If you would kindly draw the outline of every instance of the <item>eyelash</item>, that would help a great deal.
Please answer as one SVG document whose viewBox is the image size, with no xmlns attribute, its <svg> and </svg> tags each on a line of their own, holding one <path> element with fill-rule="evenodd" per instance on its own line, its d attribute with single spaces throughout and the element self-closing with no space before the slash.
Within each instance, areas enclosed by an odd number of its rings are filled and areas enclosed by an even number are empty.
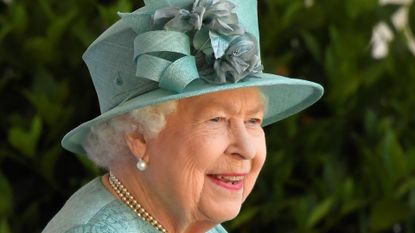
<svg viewBox="0 0 415 233">
<path fill-rule="evenodd" d="M 262 122 L 262 120 L 258 118 L 250 118 L 249 120 L 244 123 L 252 124 L 256 124 L 255 125 L 257 124 L 260 125 Z M 226 118 L 224 117 L 215 117 L 209 120 L 212 122 L 218 123 L 226 120 Z"/>
<path fill-rule="evenodd" d="M 262 121 L 261 119 L 257 118 L 252 118 L 248 120 L 247 123 L 253 124 L 258 125 L 256 124 L 261 125 Z"/>
<path fill-rule="evenodd" d="M 225 118 L 223 117 L 215 117 L 209 120 L 212 122 L 220 122 L 225 120 Z"/>
</svg>

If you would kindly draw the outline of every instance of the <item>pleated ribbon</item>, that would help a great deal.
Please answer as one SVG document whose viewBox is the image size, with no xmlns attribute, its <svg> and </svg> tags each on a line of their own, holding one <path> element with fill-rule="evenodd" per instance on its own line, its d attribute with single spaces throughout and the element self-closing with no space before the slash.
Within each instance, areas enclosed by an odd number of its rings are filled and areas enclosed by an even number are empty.
<svg viewBox="0 0 415 233">
<path fill-rule="evenodd" d="M 137 66 L 136 73 L 137 77 L 149 79 L 158 82 L 160 87 L 178 93 L 182 92 L 186 86 L 196 79 L 201 78 L 210 83 L 217 84 L 223 84 L 229 82 L 237 82 L 250 74 L 254 74 L 262 71 L 256 38 L 244 30 L 239 23 L 236 13 L 231 12 L 236 6 L 227 0 L 194 0 L 192 10 L 171 6 L 163 7 L 150 13 L 146 12 L 120 13 L 122 20 L 126 23 L 138 34 L 134 41 L 134 60 Z M 191 53 L 192 51 L 198 58 L 199 71 L 195 57 Z M 201 75 L 200 72 L 207 74 L 206 70 L 210 71 L 210 75 Z"/>
<path fill-rule="evenodd" d="M 194 56 L 190 55 L 190 44 L 188 36 L 180 32 L 159 30 L 155 31 L 146 32 L 137 36 L 134 41 L 134 59 L 137 66 L 136 75 L 137 77 L 146 78 L 158 82 L 160 87 L 166 89 L 179 93 L 191 82 L 199 77 Z"/>
</svg>

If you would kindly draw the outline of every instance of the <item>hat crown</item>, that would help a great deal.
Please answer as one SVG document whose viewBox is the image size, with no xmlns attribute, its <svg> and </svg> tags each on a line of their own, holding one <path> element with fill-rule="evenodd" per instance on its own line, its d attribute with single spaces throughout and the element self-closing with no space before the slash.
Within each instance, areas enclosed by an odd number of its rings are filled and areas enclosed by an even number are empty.
<svg viewBox="0 0 415 233">
<path fill-rule="evenodd" d="M 88 67 L 99 101 L 101 113 L 106 112 L 136 96 L 160 88 L 166 89 L 167 92 L 176 91 L 180 92 L 183 88 L 195 78 L 200 76 L 192 58 L 194 58 L 190 51 L 185 51 L 184 47 L 193 45 L 192 38 L 185 42 L 187 34 L 182 32 L 170 33 L 168 38 L 173 38 L 166 42 L 166 39 L 157 41 L 164 30 L 159 28 L 155 28 L 154 21 L 154 13 L 160 9 L 177 8 L 191 10 L 195 2 L 191 0 L 145 0 L 145 6 L 129 14 L 127 18 L 125 14 L 120 14 L 122 18 L 108 29 L 92 43 L 83 56 L 84 60 Z M 236 14 L 240 24 L 246 32 L 252 35 L 259 48 L 259 36 L 257 6 L 257 0 L 231 0 L 227 1 L 217 0 L 196 0 L 197 3 L 202 1 L 210 3 L 229 2 L 236 6 L 231 11 Z M 170 47 L 166 51 L 154 50 L 154 46 L 160 46 L 160 42 L 164 46 Z M 256 53 L 259 61 L 259 49 Z M 158 73 L 162 77 L 155 77 Z M 181 37 L 180 33 L 186 35 Z M 177 34 L 177 37 L 170 37 Z M 155 53 L 159 57 L 154 57 Z"/>
<path fill-rule="evenodd" d="M 62 142 L 63 147 L 75 153 L 86 154 L 82 144 L 93 126 L 103 123 L 114 117 L 135 109 L 168 101 L 238 88 L 255 87 L 259 88 L 266 98 L 267 110 L 262 124 L 263 126 L 276 122 L 302 110 L 314 103 L 322 96 L 324 89 L 318 84 L 303 80 L 293 79 L 271 74 L 261 73 L 262 66 L 259 57 L 259 36 L 256 0 L 144 0 L 147 5 L 131 13 L 120 13 L 121 18 L 97 38 L 84 53 L 83 58 L 89 69 L 98 97 L 102 115 L 82 124 L 65 135 Z M 205 41 L 210 47 L 204 47 Z M 216 82 L 224 85 L 212 85 Z"/>
</svg>

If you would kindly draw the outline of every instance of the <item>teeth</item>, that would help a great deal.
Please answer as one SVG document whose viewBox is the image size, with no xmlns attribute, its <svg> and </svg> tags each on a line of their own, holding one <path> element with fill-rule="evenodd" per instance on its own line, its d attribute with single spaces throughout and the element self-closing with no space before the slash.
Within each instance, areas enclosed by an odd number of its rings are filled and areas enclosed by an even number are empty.
<svg viewBox="0 0 415 233">
<path fill-rule="evenodd" d="M 231 182 L 233 183 L 243 180 L 244 177 L 242 176 L 221 176 L 220 175 L 216 176 L 217 178 L 226 182 Z"/>
</svg>

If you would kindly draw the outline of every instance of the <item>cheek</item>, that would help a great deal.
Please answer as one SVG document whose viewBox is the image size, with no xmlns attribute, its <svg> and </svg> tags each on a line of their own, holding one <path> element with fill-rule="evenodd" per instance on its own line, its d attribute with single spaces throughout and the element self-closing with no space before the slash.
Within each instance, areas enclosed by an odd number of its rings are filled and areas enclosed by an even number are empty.
<svg viewBox="0 0 415 233">
<path fill-rule="evenodd" d="M 265 159 L 265 154 L 264 154 L 261 159 L 254 159 L 252 162 L 252 167 L 251 171 L 247 177 L 246 176 L 245 184 L 245 188 L 243 191 L 243 201 L 245 201 L 245 200 L 251 192 L 257 180 L 259 174 L 263 166 Z"/>
<path fill-rule="evenodd" d="M 215 133 L 205 129 L 197 129 L 193 128 L 190 132 L 185 129 L 175 132 L 167 136 L 163 141 L 159 143 L 163 156 L 163 157 L 168 156 L 171 158 L 166 159 L 163 166 L 170 170 L 170 173 L 175 176 L 179 176 L 178 179 L 185 180 L 186 185 L 191 184 L 190 186 L 199 187 L 203 181 L 204 177 L 208 170 L 217 160 L 223 153 L 226 143 L 226 139 L 218 133 Z"/>
<path fill-rule="evenodd" d="M 257 149 L 257 153 L 255 157 L 252 159 L 251 164 L 251 170 L 249 174 L 246 179 L 245 185 L 246 189 L 244 190 L 243 199 L 245 200 L 252 190 L 255 184 L 259 174 L 265 162 L 266 156 L 266 148 L 265 139 L 264 135 L 257 135 L 259 136 L 252 140 L 254 141 Z"/>
<path fill-rule="evenodd" d="M 188 133 L 186 138 L 183 140 L 183 144 L 189 155 L 190 153 L 191 159 L 197 168 L 198 166 L 201 170 L 205 170 L 211 166 L 225 151 L 228 140 L 224 132 L 220 133 L 220 132 L 213 130 L 201 129 L 199 130 L 195 130 L 194 129 L 192 133 Z"/>
<path fill-rule="evenodd" d="M 175 134 L 167 139 L 159 142 L 152 148 L 155 148 L 152 154 L 156 164 L 154 169 L 158 169 L 152 174 L 155 176 L 153 182 L 157 187 L 157 191 L 165 203 L 167 205 L 174 209 L 194 209 L 197 204 L 204 182 L 205 166 L 209 161 L 204 160 L 200 155 L 204 148 L 200 148 L 200 144 L 195 137 L 183 136 L 184 135 Z"/>
</svg>

